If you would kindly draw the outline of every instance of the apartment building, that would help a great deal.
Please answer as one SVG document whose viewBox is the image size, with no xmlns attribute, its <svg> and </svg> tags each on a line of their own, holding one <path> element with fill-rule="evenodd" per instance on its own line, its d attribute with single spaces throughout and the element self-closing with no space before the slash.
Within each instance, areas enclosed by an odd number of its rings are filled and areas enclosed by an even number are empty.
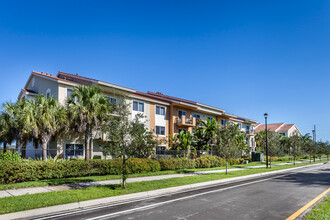
<svg viewBox="0 0 330 220">
<path fill-rule="evenodd" d="M 284 136 L 289 137 L 293 136 L 294 135 L 301 135 L 301 133 L 297 126 L 294 124 L 276 123 L 272 123 L 274 124 L 267 124 L 267 130 L 270 131 L 275 132 Z M 256 124 L 254 128 L 255 132 L 265 131 L 265 125 L 263 124 Z"/>
<path fill-rule="evenodd" d="M 145 93 L 136 90 L 94 79 L 81 76 L 78 74 L 65 73 L 60 71 L 56 76 L 46 73 L 33 71 L 24 87 L 21 91 L 18 98 L 30 98 L 39 94 L 44 94 L 47 98 L 52 96 L 58 100 L 60 104 L 64 105 L 66 100 L 71 94 L 75 86 L 82 85 L 96 86 L 100 88 L 103 93 L 108 96 L 111 102 L 117 102 L 119 97 L 125 97 L 125 101 L 131 106 L 131 119 L 138 113 L 145 115 L 144 122 L 146 127 L 154 132 L 158 139 L 166 140 L 169 134 L 173 136 L 182 130 L 192 132 L 199 120 L 205 120 L 209 118 L 216 121 L 221 124 L 232 123 L 238 124 L 241 130 L 247 133 L 247 142 L 253 152 L 255 147 L 253 126 L 258 122 L 252 120 L 226 113 L 225 110 L 196 102 L 165 95 L 158 92 L 149 92 Z M 49 151 L 52 156 L 57 155 L 64 158 L 77 157 L 84 157 L 84 141 L 82 136 L 74 132 L 63 137 L 56 137 L 48 146 Z M 101 147 L 105 145 L 106 137 L 102 134 L 94 133 L 91 143 L 91 158 L 103 158 Z M 27 144 L 27 156 L 32 158 L 40 156 L 42 149 L 34 151 L 28 149 L 34 149 L 33 143 Z M 166 149 L 167 145 L 165 142 L 158 148 Z"/>
</svg>

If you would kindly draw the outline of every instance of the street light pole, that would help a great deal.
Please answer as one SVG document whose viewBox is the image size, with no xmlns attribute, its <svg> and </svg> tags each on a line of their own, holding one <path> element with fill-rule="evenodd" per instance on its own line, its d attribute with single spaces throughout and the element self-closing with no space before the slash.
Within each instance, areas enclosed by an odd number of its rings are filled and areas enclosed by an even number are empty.
<svg viewBox="0 0 330 220">
<path fill-rule="evenodd" d="M 268 168 L 268 136 L 267 138 L 268 134 L 267 121 L 268 114 L 266 113 L 264 114 L 265 118 L 265 123 L 266 137 L 266 168 Z"/>
</svg>

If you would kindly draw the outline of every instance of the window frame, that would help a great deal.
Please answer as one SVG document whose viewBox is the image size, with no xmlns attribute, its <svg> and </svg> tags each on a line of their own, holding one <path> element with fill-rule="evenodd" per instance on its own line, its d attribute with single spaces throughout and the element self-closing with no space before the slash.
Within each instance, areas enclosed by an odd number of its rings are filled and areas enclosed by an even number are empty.
<svg viewBox="0 0 330 220">
<path fill-rule="evenodd" d="M 85 155 L 84 148 L 84 144 L 78 143 L 64 143 L 64 154 L 65 158 L 83 158 Z M 73 153 L 74 151 L 73 155 L 68 155 L 67 145 L 73 145 Z M 83 153 L 79 155 L 75 152 L 80 151 Z M 82 149 L 77 149 L 77 147 L 79 144 L 79 148 L 81 146 Z"/>
<path fill-rule="evenodd" d="M 155 128 L 155 134 L 159 136 L 166 136 L 166 128 L 167 127 L 163 126 L 156 125 Z"/>
<path fill-rule="evenodd" d="M 156 105 L 156 107 L 155 114 L 158 115 L 165 116 L 166 114 L 166 108 L 164 106 Z M 163 112 L 165 114 L 161 114 L 162 112 L 161 110 L 163 109 Z M 159 111 L 157 114 L 157 109 L 159 109 Z"/>
<path fill-rule="evenodd" d="M 132 105 L 133 109 L 132 107 L 133 111 L 141 112 L 145 113 L 144 112 L 144 104 L 146 103 L 142 102 L 133 100 L 133 107 Z M 134 103 L 138 104 L 137 105 L 137 109 L 134 109 Z M 142 106 L 142 111 L 141 111 L 140 106 Z"/>
</svg>

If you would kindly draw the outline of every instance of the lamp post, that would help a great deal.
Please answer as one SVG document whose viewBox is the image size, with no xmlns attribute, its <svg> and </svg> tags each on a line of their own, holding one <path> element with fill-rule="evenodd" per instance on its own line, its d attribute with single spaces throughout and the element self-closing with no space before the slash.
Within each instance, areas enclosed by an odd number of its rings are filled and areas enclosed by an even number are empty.
<svg viewBox="0 0 330 220">
<path fill-rule="evenodd" d="M 265 124 L 266 138 L 266 168 L 268 168 L 268 144 L 267 131 L 268 133 L 267 128 L 267 120 L 268 114 L 266 113 L 264 114 L 265 120 Z"/>
</svg>

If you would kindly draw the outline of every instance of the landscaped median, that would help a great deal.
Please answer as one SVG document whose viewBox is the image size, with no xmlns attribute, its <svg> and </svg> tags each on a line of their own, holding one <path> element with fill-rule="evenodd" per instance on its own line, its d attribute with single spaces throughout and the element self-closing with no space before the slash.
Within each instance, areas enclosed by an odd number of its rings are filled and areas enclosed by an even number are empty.
<svg viewBox="0 0 330 220">
<path fill-rule="evenodd" d="M 19 196 L 15 197 L 9 197 L 0 199 L 0 213 L 2 214 L 51 206 L 70 203 L 102 198 L 148 191 L 192 184 L 204 182 L 224 179 L 268 172 L 309 165 L 309 163 L 303 163 L 301 164 L 291 165 L 275 166 L 271 169 L 261 168 L 242 170 L 229 172 L 227 176 L 225 173 L 204 174 L 206 175 L 193 176 L 160 180 L 140 182 L 130 183 L 127 184 L 127 189 L 123 190 L 120 185 L 112 185 L 92 187 L 67 191 L 62 191 Z"/>
<path fill-rule="evenodd" d="M 321 220 L 329 220 L 330 218 L 330 195 L 328 196 L 327 196 L 318 204 L 310 211 L 304 216 L 304 220 L 316 220 L 314 219 Z"/>
</svg>

